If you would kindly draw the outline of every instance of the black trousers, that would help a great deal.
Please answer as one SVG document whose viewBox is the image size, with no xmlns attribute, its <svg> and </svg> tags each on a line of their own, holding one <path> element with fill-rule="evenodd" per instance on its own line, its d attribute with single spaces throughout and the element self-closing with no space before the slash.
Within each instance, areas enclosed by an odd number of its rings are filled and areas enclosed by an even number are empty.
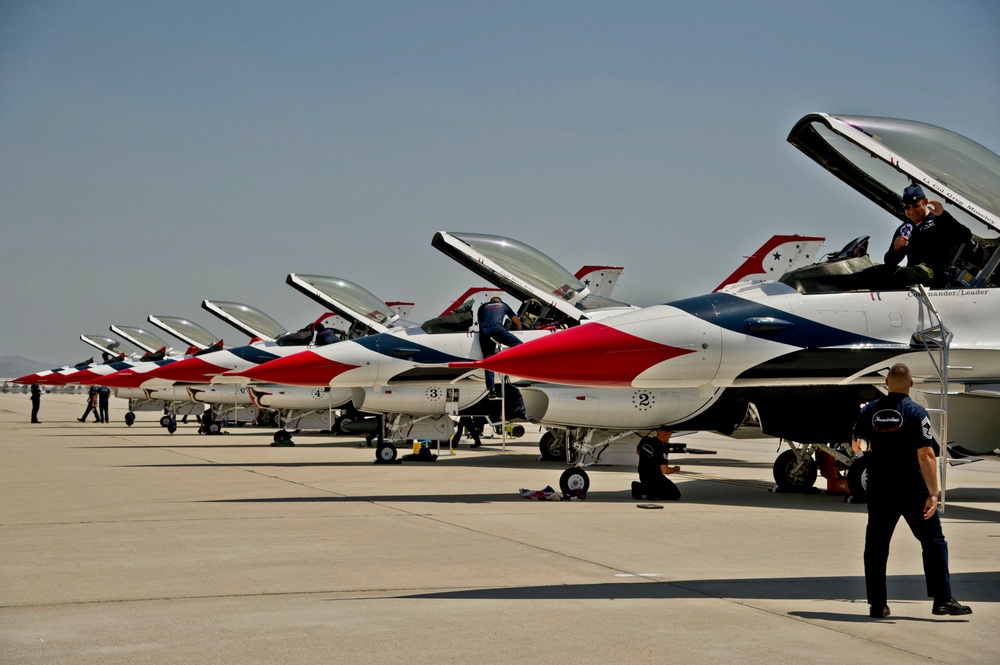
<svg viewBox="0 0 1000 665">
<path fill-rule="evenodd" d="M 904 519 L 913 534 L 921 544 L 923 564 L 928 596 L 935 599 L 947 599 L 952 597 L 948 564 L 948 548 L 937 511 L 929 520 L 922 517 L 927 495 L 913 494 L 907 497 L 882 497 L 868 493 L 868 521 L 864 557 L 867 598 L 869 604 L 878 607 L 887 605 L 886 570 L 891 538 L 900 517 Z"/>
<path fill-rule="evenodd" d="M 31 422 L 37 422 L 38 418 L 37 418 L 40 406 L 40 397 L 32 397 L 31 400 L 32 404 L 31 417 Z"/>
<path fill-rule="evenodd" d="M 677 486 L 662 473 L 657 473 L 653 474 L 640 474 L 641 493 L 650 498 L 657 498 L 669 500 L 678 500 L 681 495 Z"/>
</svg>

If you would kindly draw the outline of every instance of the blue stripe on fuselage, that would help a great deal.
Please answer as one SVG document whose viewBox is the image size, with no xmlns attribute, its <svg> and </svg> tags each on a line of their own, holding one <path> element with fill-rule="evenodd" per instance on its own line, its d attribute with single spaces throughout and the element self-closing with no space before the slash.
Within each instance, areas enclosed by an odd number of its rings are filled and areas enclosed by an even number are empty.
<svg viewBox="0 0 1000 665">
<path fill-rule="evenodd" d="M 468 358 L 458 357 L 415 343 L 412 339 L 391 334 L 382 333 L 358 338 L 352 341 L 370 350 L 383 355 L 406 360 L 421 364 L 438 364 L 470 360 Z M 392 353 L 397 350 L 407 351 L 416 350 L 412 355 L 397 356 Z"/>
<path fill-rule="evenodd" d="M 707 295 L 666 303 L 710 323 L 734 332 L 802 348 L 822 348 L 867 345 L 885 345 L 898 346 L 899 343 L 874 338 L 858 333 L 829 326 L 788 312 L 763 305 L 757 302 L 722 293 L 714 293 Z M 752 332 L 747 330 L 746 322 L 749 318 L 771 317 L 789 322 L 792 326 L 778 330 Z"/>
<path fill-rule="evenodd" d="M 271 360 L 277 359 L 279 356 L 264 350 L 259 347 L 249 345 L 226 350 L 245 361 L 257 364 L 262 364 Z"/>
</svg>

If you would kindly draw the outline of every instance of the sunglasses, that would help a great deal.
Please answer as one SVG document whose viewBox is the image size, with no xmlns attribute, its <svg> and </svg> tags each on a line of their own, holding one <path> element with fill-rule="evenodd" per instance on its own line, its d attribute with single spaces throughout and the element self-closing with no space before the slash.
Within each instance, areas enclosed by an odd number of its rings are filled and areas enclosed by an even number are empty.
<svg viewBox="0 0 1000 665">
<path fill-rule="evenodd" d="M 920 202 L 914 202 L 916 203 L 912 203 L 904 204 L 903 208 L 906 210 L 922 207 L 920 206 L 924 205 Z"/>
</svg>

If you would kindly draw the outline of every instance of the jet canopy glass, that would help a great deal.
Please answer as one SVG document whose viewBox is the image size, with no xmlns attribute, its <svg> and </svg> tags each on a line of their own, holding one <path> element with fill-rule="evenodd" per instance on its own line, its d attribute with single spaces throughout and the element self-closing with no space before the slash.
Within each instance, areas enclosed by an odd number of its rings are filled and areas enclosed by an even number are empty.
<svg viewBox="0 0 1000 665">
<path fill-rule="evenodd" d="M 111 325 L 110 330 L 126 338 L 148 352 L 155 351 L 168 346 L 163 340 L 154 334 L 146 330 L 136 327 Z"/>
<path fill-rule="evenodd" d="M 241 331 L 252 337 L 258 337 L 269 340 L 273 340 L 286 333 L 286 329 L 271 317 L 259 310 L 246 304 L 222 301 L 213 301 L 205 300 L 202 304 L 203 308 L 221 318 Z"/>
<path fill-rule="evenodd" d="M 547 255 L 528 245 L 513 239 L 494 235 L 456 232 L 437 232 L 432 241 L 433 246 L 521 301 L 540 299 L 543 305 L 553 303 L 565 314 L 578 319 L 582 310 L 612 307 L 625 307 L 622 303 L 591 295 L 587 286 L 571 273 Z"/>
<path fill-rule="evenodd" d="M 124 354 L 126 358 L 135 355 L 132 349 L 118 340 L 107 336 L 99 335 L 81 335 L 80 339 L 90 345 L 100 350 L 113 356 Z"/>
<path fill-rule="evenodd" d="M 344 279 L 334 277 L 314 275 L 290 274 L 287 279 L 287 283 L 301 291 L 318 302 L 332 308 L 340 315 L 350 319 L 362 319 L 384 328 L 396 318 L 396 313 L 380 299 L 359 285 Z"/>
<path fill-rule="evenodd" d="M 997 238 L 1000 234 L 1000 156 L 979 144 L 954 132 L 925 123 L 888 118 L 818 114 L 811 114 L 801 119 L 791 131 L 788 140 L 822 166 L 902 221 L 906 221 L 901 200 L 902 190 L 913 181 L 920 184 L 929 198 L 937 198 L 948 204 L 948 211 L 981 238 Z"/>
<path fill-rule="evenodd" d="M 162 329 L 191 345 L 205 348 L 213 346 L 219 339 L 202 326 L 184 318 L 168 316 L 157 316 L 149 315 L 148 320 Z"/>
</svg>

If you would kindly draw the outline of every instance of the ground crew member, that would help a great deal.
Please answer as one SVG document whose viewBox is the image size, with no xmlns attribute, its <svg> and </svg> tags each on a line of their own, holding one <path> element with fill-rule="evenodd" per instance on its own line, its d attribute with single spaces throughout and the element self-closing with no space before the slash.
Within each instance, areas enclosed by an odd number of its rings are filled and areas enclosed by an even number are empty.
<svg viewBox="0 0 1000 665">
<path fill-rule="evenodd" d="M 680 493 L 678 487 L 665 475 L 680 472 L 680 466 L 668 466 L 668 451 L 667 444 L 672 434 L 672 429 L 662 425 L 656 430 L 656 435 L 643 437 L 639 442 L 636 449 L 639 460 L 638 466 L 639 482 L 632 482 L 632 497 L 638 500 L 642 498 L 676 500 L 680 498 Z"/>
<path fill-rule="evenodd" d="M 108 412 L 109 408 L 109 400 L 111 392 L 109 387 L 105 386 L 100 386 L 97 391 L 99 411 L 98 413 L 100 422 L 107 424 L 109 421 L 109 416 Z"/>
<path fill-rule="evenodd" d="M 82 417 L 77 419 L 81 422 L 86 422 L 87 416 L 93 411 L 95 418 L 95 422 L 100 422 L 100 418 L 98 406 L 98 399 L 97 395 L 98 387 L 95 385 L 91 385 L 88 390 L 87 399 L 87 407 Z"/>
<path fill-rule="evenodd" d="M 479 309 L 477 315 L 479 323 L 479 341 L 484 359 L 496 354 L 498 342 L 508 347 L 513 347 L 523 343 L 503 326 L 505 318 L 510 318 L 514 326 L 518 330 L 522 329 L 522 322 L 515 312 L 499 298 L 495 296 L 488 302 L 482 304 Z M 485 370 L 485 377 L 486 387 L 491 396 L 496 396 L 494 388 L 494 375 L 493 371 Z"/>
<path fill-rule="evenodd" d="M 37 383 L 32 383 L 30 387 L 30 399 L 32 403 L 31 420 L 31 424 L 40 424 L 40 422 L 37 418 L 40 406 L 41 390 Z"/>
<path fill-rule="evenodd" d="M 972 610 L 956 601 L 952 595 L 948 565 L 948 548 L 937 511 L 938 486 L 936 458 L 930 421 L 926 410 L 911 400 L 908 395 L 913 383 L 909 369 L 901 362 L 891 368 L 885 381 L 889 394 L 866 405 L 862 410 L 855 425 L 852 447 L 860 452 L 862 439 L 869 443 L 867 492 L 868 519 L 864 557 L 867 598 L 873 619 L 891 615 L 887 604 L 886 571 L 890 540 L 901 515 L 922 546 L 923 564 L 928 596 L 933 598 L 932 613 L 936 615 L 970 615 Z"/>
</svg>

